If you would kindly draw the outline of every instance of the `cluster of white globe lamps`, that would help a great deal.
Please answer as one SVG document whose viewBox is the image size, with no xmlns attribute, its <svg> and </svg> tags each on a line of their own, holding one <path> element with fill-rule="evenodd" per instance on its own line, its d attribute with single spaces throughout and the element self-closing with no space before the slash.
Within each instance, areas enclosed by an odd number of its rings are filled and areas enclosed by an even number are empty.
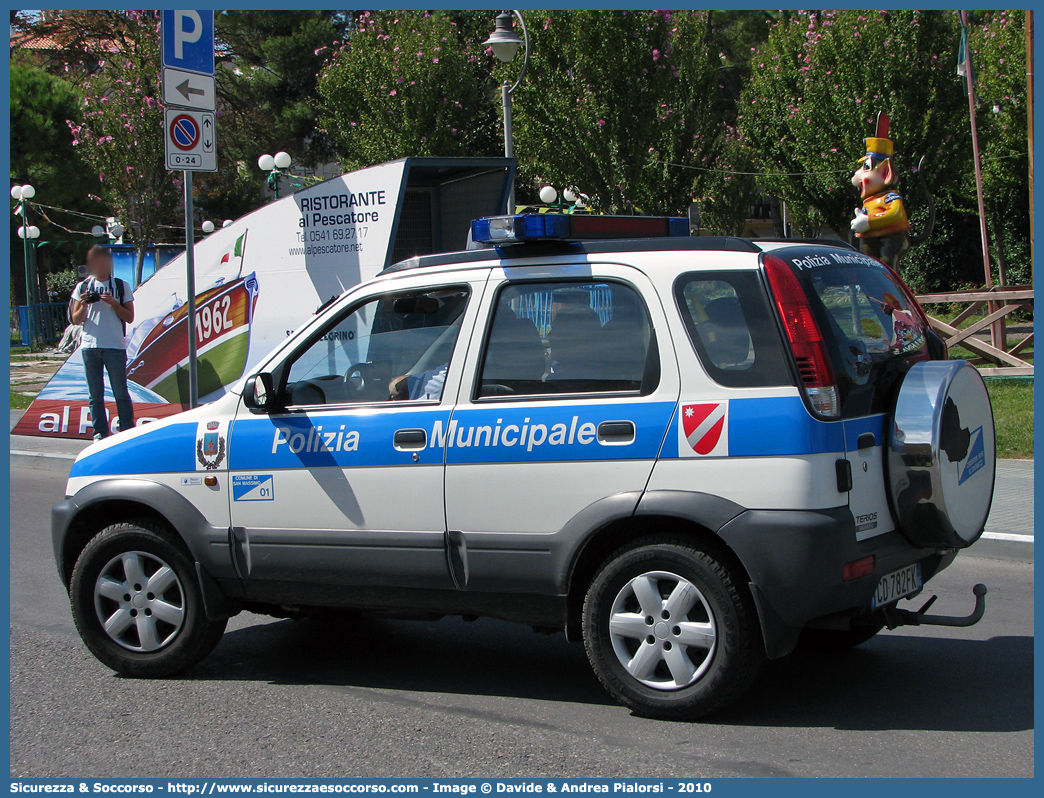
<svg viewBox="0 0 1044 798">
<path fill-rule="evenodd" d="M 285 151 L 280 151 L 273 156 L 269 154 L 263 154 L 258 159 L 258 165 L 261 170 L 269 173 L 275 169 L 287 169 L 291 166 L 292 160 L 291 156 Z"/>
<path fill-rule="evenodd" d="M 552 185 L 544 185 L 539 192 L 539 197 L 542 203 L 549 205 L 557 200 L 558 196 L 557 190 Z M 579 196 L 574 189 L 567 188 L 562 191 L 562 197 L 565 202 L 572 203 L 576 203 L 579 198 Z"/>
<path fill-rule="evenodd" d="M 11 197 L 17 201 L 30 200 L 35 196 L 35 188 L 31 185 L 13 186 L 11 192 Z M 36 239 L 40 237 L 41 233 L 40 228 L 34 225 L 26 226 L 18 226 L 17 233 L 20 239 Z"/>
<path fill-rule="evenodd" d="M 201 228 L 204 234 L 212 233 L 216 229 L 216 225 L 211 220 L 206 220 L 202 223 Z M 224 220 L 222 224 L 223 229 L 233 225 L 233 220 Z"/>
<path fill-rule="evenodd" d="M 270 172 L 277 169 L 282 170 L 288 169 L 292 163 L 292 158 L 286 151 L 279 151 L 275 155 L 265 154 L 261 155 L 258 160 L 258 166 L 263 171 Z M 211 234 L 216 228 L 214 222 L 207 220 L 202 223 L 201 228 L 204 234 Z M 233 224 L 233 220 L 224 220 L 222 227 L 227 228 Z"/>
</svg>

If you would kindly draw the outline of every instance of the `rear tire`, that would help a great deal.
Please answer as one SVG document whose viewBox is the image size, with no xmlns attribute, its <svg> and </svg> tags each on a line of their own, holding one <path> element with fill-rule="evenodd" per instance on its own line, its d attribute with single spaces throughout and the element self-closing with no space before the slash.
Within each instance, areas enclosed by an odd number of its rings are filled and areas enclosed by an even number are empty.
<svg viewBox="0 0 1044 798">
<path fill-rule="evenodd" d="M 614 553 L 600 569 L 587 592 L 583 615 L 583 636 L 588 658 L 598 678 L 615 699 L 645 717 L 686 721 L 712 713 L 740 697 L 751 686 L 765 658 L 760 629 L 752 597 L 738 567 L 724 551 L 703 550 L 689 541 L 675 538 L 643 538 Z"/>
<path fill-rule="evenodd" d="M 148 520 L 109 526 L 89 542 L 74 565 L 70 587 L 70 597 L 75 625 L 88 649 L 104 664 L 127 677 L 169 677 L 199 662 L 212 651 L 222 637 L 227 620 L 212 621 L 206 617 L 194 562 L 181 541 L 165 528 Z"/>
</svg>

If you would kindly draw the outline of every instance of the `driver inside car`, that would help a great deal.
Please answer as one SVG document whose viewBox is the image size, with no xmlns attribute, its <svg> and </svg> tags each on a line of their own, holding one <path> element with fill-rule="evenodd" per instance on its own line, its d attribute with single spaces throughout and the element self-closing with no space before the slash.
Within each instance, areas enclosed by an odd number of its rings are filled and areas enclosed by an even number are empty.
<svg viewBox="0 0 1044 798">
<path fill-rule="evenodd" d="M 435 368 L 424 371 L 417 374 L 407 374 L 394 378 L 389 384 L 390 400 L 395 401 L 422 400 L 440 400 L 448 368 L 448 361 Z"/>
<path fill-rule="evenodd" d="M 390 401 L 400 401 L 441 400 L 449 363 L 449 358 L 458 335 L 468 295 L 457 289 L 428 294 L 427 297 L 438 300 L 438 306 L 434 309 L 439 315 L 437 327 L 442 328 L 442 331 L 408 372 L 390 380 L 388 387 Z"/>
</svg>

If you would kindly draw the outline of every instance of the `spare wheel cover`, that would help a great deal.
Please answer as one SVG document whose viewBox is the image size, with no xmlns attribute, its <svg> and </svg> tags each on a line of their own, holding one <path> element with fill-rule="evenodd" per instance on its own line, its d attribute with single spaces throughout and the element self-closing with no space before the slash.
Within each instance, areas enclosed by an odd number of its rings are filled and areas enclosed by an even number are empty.
<svg viewBox="0 0 1044 798">
<path fill-rule="evenodd" d="M 996 468 L 995 429 L 991 405 L 984 381 L 976 369 L 964 360 L 922 362 L 915 364 L 905 376 L 897 397 L 888 455 L 888 480 L 893 509 L 902 532 L 914 544 L 926 547 L 962 548 L 971 545 L 982 534 L 992 501 Z"/>
</svg>

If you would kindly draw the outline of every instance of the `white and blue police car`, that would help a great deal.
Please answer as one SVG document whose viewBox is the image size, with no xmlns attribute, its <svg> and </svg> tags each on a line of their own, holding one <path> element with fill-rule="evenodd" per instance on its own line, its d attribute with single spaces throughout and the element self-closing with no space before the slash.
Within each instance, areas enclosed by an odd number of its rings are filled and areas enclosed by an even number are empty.
<svg viewBox="0 0 1044 798">
<path fill-rule="evenodd" d="M 537 214 L 478 219 L 471 227 L 475 250 L 414 258 L 390 267 L 319 312 L 235 388 L 214 403 L 113 437 L 85 449 L 72 468 L 65 500 L 53 509 L 53 549 L 82 640 L 103 663 L 127 676 L 162 678 L 194 665 L 217 645 L 229 617 L 243 610 L 292 618 L 347 610 L 403 618 L 448 614 L 523 622 L 583 642 L 596 675 L 615 698 L 643 715 L 680 719 L 706 715 L 736 698 L 750 686 L 764 660 L 805 649 L 836 650 L 864 643 L 884 628 L 910 624 L 970 625 L 983 616 L 985 587 L 975 585 L 976 609 L 964 618 L 898 608 L 980 536 L 991 504 L 995 472 L 994 423 L 980 374 L 964 361 L 952 361 L 907 287 L 889 267 L 839 242 L 690 237 L 685 219 Z"/>
</svg>

